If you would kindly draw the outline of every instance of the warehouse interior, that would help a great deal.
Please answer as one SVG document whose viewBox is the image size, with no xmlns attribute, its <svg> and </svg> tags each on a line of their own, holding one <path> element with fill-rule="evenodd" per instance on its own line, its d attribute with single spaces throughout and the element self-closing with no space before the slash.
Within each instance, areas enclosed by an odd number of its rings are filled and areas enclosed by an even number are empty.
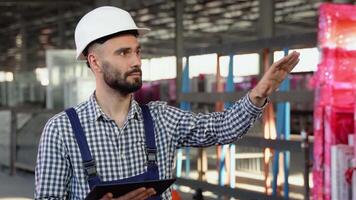
<svg viewBox="0 0 356 200">
<path fill-rule="evenodd" d="M 66 108 L 76 105 L 88 99 L 95 89 L 95 78 L 85 62 L 76 60 L 75 55 L 74 30 L 81 17 L 94 8 L 102 6 L 113 6 L 128 10 L 138 27 L 151 28 L 150 32 L 139 39 L 142 49 L 142 88 L 134 94 L 135 100 L 143 104 L 153 101 L 164 101 L 173 106 L 196 113 L 220 112 L 242 97 L 256 85 L 271 64 L 294 50 L 300 52 L 300 62 L 277 91 L 272 94 L 262 116 L 252 127 L 245 136 L 231 144 L 204 148 L 183 148 L 177 150 L 174 173 L 176 180 L 171 189 L 179 194 L 175 199 L 356 199 L 356 173 L 351 173 L 356 170 L 355 121 L 356 84 L 352 78 L 356 73 L 356 26 L 356 19 L 352 13 L 356 11 L 356 0 L 77 0 L 0 0 L 0 126 L 0 200 L 11 199 L 34 199 L 35 181 L 35 169 L 39 143 L 44 126 L 49 119 Z M 333 156 L 340 148 L 339 164 Z M 335 182 L 338 176 L 334 171 L 342 174 L 339 182 Z"/>
</svg>

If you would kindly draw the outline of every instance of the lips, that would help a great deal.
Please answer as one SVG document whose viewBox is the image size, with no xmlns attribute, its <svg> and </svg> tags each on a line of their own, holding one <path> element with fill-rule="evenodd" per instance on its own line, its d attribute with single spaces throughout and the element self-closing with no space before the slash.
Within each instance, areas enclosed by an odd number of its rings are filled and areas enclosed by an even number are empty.
<svg viewBox="0 0 356 200">
<path fill-rule="evenodd" d="M 130 72 L 127 73 L 127 76 L 141 76 L 142 75 L 142 71 L 138 69 L 137 69 L 135 70 L 134 70 Z"/>
<path fill-rule="evenodd" d="M 129 73 L 128 76 L 139 76 L 143 75 L 139 72 L 135 72 L 133 73 Z"/>
</svg>

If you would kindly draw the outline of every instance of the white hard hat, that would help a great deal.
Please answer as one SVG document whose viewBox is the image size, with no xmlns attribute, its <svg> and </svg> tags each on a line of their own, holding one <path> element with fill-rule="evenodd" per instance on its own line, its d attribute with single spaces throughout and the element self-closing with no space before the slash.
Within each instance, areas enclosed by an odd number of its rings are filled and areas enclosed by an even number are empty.
<svg viewBox="0 0 356 200">
<path fill-rule="evenodd" d="M 126 11 L 116 7 L 108 6 L 104 6 L 95 9 L 84 15 L 78 23 L 75 30 L 76 59 L 80 60 L 84 60 L 86 59 L 83 54 L 83 50 L 92 42 L 97 39 L 116 33 L 124 31 L 133 30 L 137 30 L 139 35 L 142 35 L 148 32 L 151 29 L 143 28 L 138 28 L 135 23 L 130 14 Z"/>
</svg>

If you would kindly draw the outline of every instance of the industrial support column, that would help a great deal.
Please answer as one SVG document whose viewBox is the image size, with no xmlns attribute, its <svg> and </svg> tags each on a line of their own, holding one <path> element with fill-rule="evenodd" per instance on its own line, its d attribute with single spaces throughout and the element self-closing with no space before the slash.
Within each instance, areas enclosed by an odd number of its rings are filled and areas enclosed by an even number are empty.
<svg viewBox="0 0 356 200">
<path fill-rule="evenodd" d="M 275 3 L 274 0 L 259 0 L 259 12 L 260 14 L 258 24 L 258 34 L 260 38 L 270 38 L 274 37 L 274 24 L 275 26 L 274 19 L 274 7 Z M 260 67 L 259 71 L 261 78 L 264 71 L 264 65 L 263 56 L 264 52 L 268 52 L 272 51 L 268 48 L 269 49 L 263 49 L 260 53 Z M 273 55 L 271 52 L 269 58 L 271 64 L 273 60 Z"/>
<path fill-rule="evenodd" d="M 20 26 L 19 34 L 16 38 L 16 44 L 17 46 L 20 50 L 20 60 L 17 61 L 16 66 L 14 72 L 15 75 L 16 71 L 22 70 L 26 70 L 28 66 L 27 53 L 28 53 L 27 48 L 27 35 L 26 24 L 24 20 L 23 16 L 19 15 L 19 18 L 18 18 Z M 17 147 L 17 132 L 16 134 L 17 124 L 16 126 L 17 116 L 15 111 L 14 113 L 14 108 L 12 108 L 11 111 L 11 121 L 10 142 L 10 175 L 16 175 L 16 170 L 17 150 L 16 145 Z M 19 102 L 17 101 L 11 101 L 10 99 L 9 103 L 13 102 L 13 104 L 9 104 L 10 106 L 14 106 Z M 22 98 L 20 102 L 23 100 L 23 96 L 19 96 L 22 97 Z M 13 78 L 16 79 L 16 76 Z"/>
<path fill-rule="evenodd" d="M 20 45 L 21 57 L 21 62 L 19 67 L 23 70 L 25 70 L 28 66 L 27 53 L 28 55 L 27 44 L 27 33 L 25 19 L 24 20 L 23 16 L 19 16 L 20 32 L 20 41 L 16 41 L 18 42 L 17 45 Z"/>
<path fill-rule="evenodd" d="M 57 29 L 58 29 L 57 33 L 58 33 L 57 47 L 58 49 L 62 49 L 66 48 L 66 46 L 65 41 L 66 43 L 65 36 L 65 22 L 64 15 L 63 15 L 65 11 L 62 9 L 58 8 L 57 13 L 58 20 L 57 25 Z"/>
<path fill-rule="evenodd" d="M 176 80 L 176 93 L 178 98 L 180 96 L 179 95 L 181 91 L 182 75 L 183 63 L 182 61 L 184 48 L 183 41 L 183 17 L 184 7 L 183 0 L 175 0 L 175 45 L 176 65 L 176 73 L 177 71 Z"/>
<path fill-rule="evenodd" d="M 11 121 L 10 138 L 10 175 L 12 176 L 16 175 L 16 162 L 17 156 L 16 158 L 17 152 L 17 113 L 15 110 L 15 108 L 11 108 L 10 110 L 11 112 L 10 111 L 11 118 L 10 116 Z"/>
<path fill-rule="evenodd" d="M 272 38 L 274 35 L 274 4 L 275 4 L 274 0 L 259 0 L 259 14 L 258 28 L 259 26 L 258 32 L 260 38 Z M 271 139 L 273 134 L 277 134 L 271 129 L 275 128 L 272 120 L 274 114 L 272 104 L 268 104 L 265 111 L 263 118 L 264 125 L 263 126 L 263 133 L 265 139 Z M 268 147 L 263 150 L 264 160 L 264 171 L 265 181 L 264 179 L 265 193 L 270 195 L 271 180 L 269 176 L 270 159 L 271 151 Z M 273 60 L 273 52 L 267 47 L 260 52 L 260 61 L 259 76 L 261 77 Z"/>
</svg>

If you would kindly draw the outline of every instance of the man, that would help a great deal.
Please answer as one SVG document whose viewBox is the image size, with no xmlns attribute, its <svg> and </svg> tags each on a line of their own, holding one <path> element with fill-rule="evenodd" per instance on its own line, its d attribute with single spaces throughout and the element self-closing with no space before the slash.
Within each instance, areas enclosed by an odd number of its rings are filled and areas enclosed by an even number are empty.
<svg viewBox="0 0 356 200">
<path fill-rule="evenodd" d="M 58 114 L 48 121 L 43 132 L 39 147 L 36 170 L 36 184 L 35 199 L 83 199 L 95 185 L 107 182 L 129 182 L 134 180 L 166 179 L 172 177 L 175 154 L 176 149 L 183 146 L 189 146 L 202 147 L 214 145 L 231 143 L 244 135 L 260 115 L 269 95 L 276 89 L 287 75 L 299 61 L 299 54 L 294 52 L 272 65 L 259 82 L 248 94 L 224 112 L 205 114 L 196 114 L 178 109 L 161 102 L 152 102 L 145 106 L 139 106 L 132 97 L 132 93 L 138 90 L 142 86 L 141 73 L 141 49 L 137 37 L 147 32 L 148 29 L 137 28 L 129 13 L 118 8 L 106 6 L 95 9 L 84 16 L 77 25 L 75 32 L 75 39 L 78 59 L 86 60 L 95 77 L 96 83 L 96 90 L 89 100 L 80 104 L 74 108 Z M 145 199 L 155 194 L 154 190 L 150 188 L 140 188 L 117 199 Z M 172 199 L 169 189 L 161 195 L 160 199 Z M 112 194 L 108 193 L 101 199 L 113 199 Z"/>
</svg>

